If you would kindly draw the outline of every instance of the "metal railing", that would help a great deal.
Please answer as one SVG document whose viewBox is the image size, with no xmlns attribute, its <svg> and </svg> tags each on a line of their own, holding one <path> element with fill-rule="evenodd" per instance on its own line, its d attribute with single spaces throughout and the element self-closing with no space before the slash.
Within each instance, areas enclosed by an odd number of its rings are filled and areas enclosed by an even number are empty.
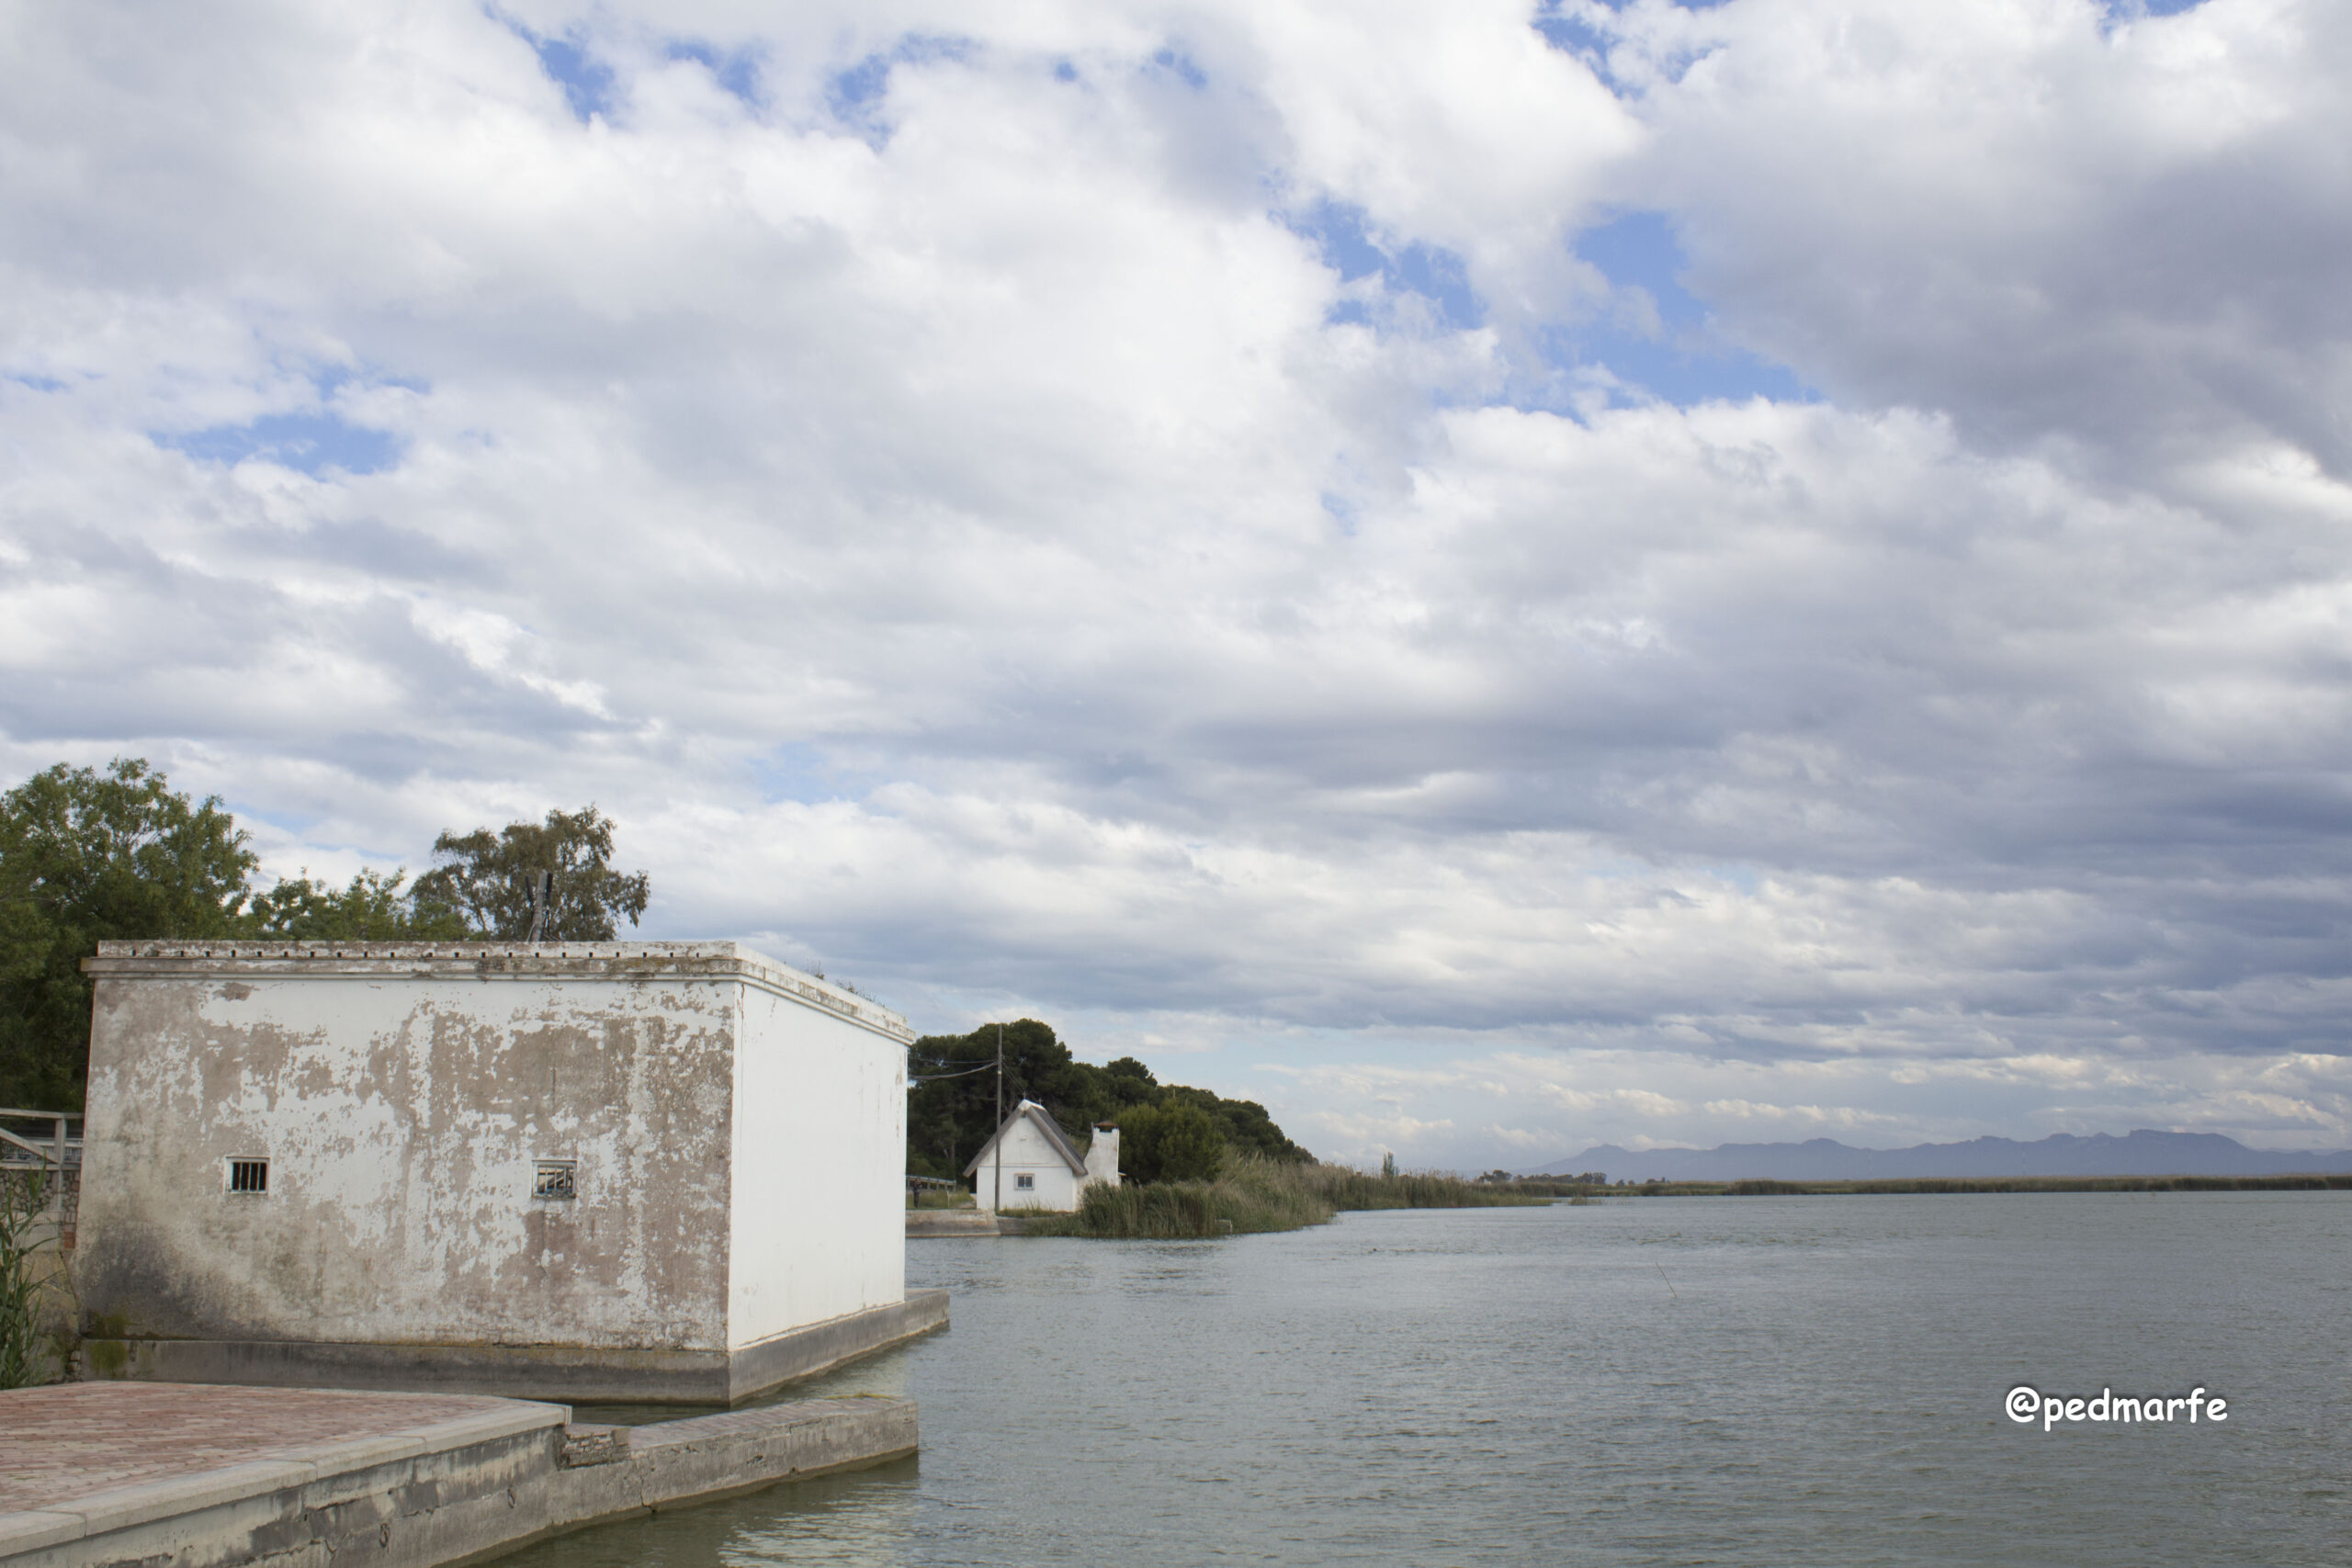
<svg viewBox="0 0 2352 1568">
<path fill-rule="evenodd" d="M 920 1194 L 924 1191 L 960 1191 L 964 1188 L 960 1181 L 919 1176 L 910 1173 L 906 1176 L 907 1205 L 910 1210 L 918 1206 Z"/>
<path fill-rule="evenodd" d="M 83 1140 L 79 1134 L 83 1117 L 75 1114 L 0 1108 L 0 1166 L 37 1166 L 60 1172 L 78 1168 L 82 1162 Z"/>
</svg>

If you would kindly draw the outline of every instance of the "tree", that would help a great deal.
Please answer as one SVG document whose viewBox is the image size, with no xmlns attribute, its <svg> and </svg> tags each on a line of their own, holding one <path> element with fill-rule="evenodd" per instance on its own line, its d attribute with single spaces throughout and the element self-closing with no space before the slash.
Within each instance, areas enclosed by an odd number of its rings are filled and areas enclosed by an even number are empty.
<svg viewBox="0 0 2352 1568">
<path fill-rule="evenodd" d="M 917 1041 L 909 1059 L 914 1085 L 909 1103 L 909 1168 L 911 1172 L 956 1179 L 996 1128 L 996 1079 L 999 1026 L 989 1022 L 962 1036 L 926 1036 Z M 1098 1111 L 1091 1065 L 1076 1062 L 1047 1024 L 1027 1018 L 1001 1025 L 1004 1058 L 1004 1108 L 1007 1113 L 1024 1097 L 1044 1105 L 1061 1127 L 1083 1146 Z"/>
<path fill-rule="evenodd" d="M 478 936 L 501 942 L 527 940 L 534 921 L 528 874 L 545 870 L 555 874 L 552 897 L 542 941 L 595 942 L 614 940 L 619 915 L 635 926 L 649 904 L 650 884 L 646 872 L 625 874 L 612 869 L 613 824 L 591 804 L 576 813 L 550 809 L 543 824 L 515 821 L 495 834 L 484 828 L 462 836 L 444 831 L 434 843 L 436 866 L 416 880 L 411 897 L 418 919 L 447 915 Z"/>
<path fill-rule="evenodd" d="M 1307 1150 L 1290 1140 L 1259 1102 L 1226 1099 L 1207 1090 L 1170 1084 L 1161 1090 L 1156 1102 L 1163 1106 L 1178 1102 L 1192 1104 L 1209 1117 L 1228 1147 L 1280 1161 L 1314 1164 L 1314 1157 Z"/>
<path fill-rule="evenodd" d="M 1122 1171 L 1140 1182 L 1206 1180 L 1213 1179 L 1225 1162 L 1227 1146 L 1214 1120 L 1197 1105 L 1178 1101 L 1154 1107 L 1139 1105 L 1122 1115 L 1120 1150 Z"/>
<path fill-rule="evenodd" d="M 86 1075 L 92 986 L 78 965 L 104 940 L 199 940 L 234 934 L 243 922 L 246 876 L 258 863 L 217 796 L 196 802 L 169 789 L 167 778 L 141 759 L 116 759 L 105 772 L 57 764 L 0 796 L 0 1104 L 68 1111 L 81 1109 Z"/>
<path fill-rule="evenodd" d="M 470 934 L 463 918 L 437 903 L 419 907 L 403 888 L 404 869 L 387 874 L 365 868 L 342 890 L 311 880 L 306 871 L 298 877 L 280 880 L 273 889 L 252 896 L 247 918 L 252 930 L 261 936 L 303 941 L 343 942 L 447 941 Z"/>
<path fill-rule="evenodd" d="M 1114 1121 L 1123 1129 L 1123 1163 L 1133 1142 L 1125 1134 L 1137 1114 L 1181 1104 L 1197 1111 L 1208 1123 L 1219 1146 L 1274 1159 L 1313 1164 L 1314 1156 L 1289 1139 L 1257 1102 L 1226 1100 L 1207 1090 L 1159 1083 L 1145 1063 L 1129 1056 L 1101 1066 L 1076 1060 L 1048 1025 L 1032 1019 L 1003 1025 L 1006 1111 L 1024 1097 L 1044 1105 L 1080 1147 L 1085 1147 L 1094 1124 Z M 995 1064 L 999 1027 L 991 1022 L 961 1036 L 926 1036 L 915 1043 L 910 1064 L 914 1084 L 909 1104 L 908 1170 L 913 1174 L 956 1178 L 995 1128 Z"/>
<path fill-rule="evenodd" d="M 1146 1065 L 1134 1057 L 1121 1057 L 1108 1064 L 1101 1071 L 1101 1086 L 1113 1104 L 1121 1109 L 1130 1105 L 1156 1103 L 1161 1091 L 1155 1077 Z"/>
</svg>

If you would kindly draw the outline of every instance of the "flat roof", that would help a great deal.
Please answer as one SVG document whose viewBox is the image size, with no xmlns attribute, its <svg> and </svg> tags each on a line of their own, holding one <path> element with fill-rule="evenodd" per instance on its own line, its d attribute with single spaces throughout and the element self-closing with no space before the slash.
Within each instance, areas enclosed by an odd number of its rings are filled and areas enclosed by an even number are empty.
<svg viewBox="0 0 2352 1568">
<path fill-rule="evenodd" d="M 205 942 L 100 942 L 96 956 L 81 961 L 84 972 L 96 977 L 130 980 L 207 978 L 328 979 L 346 976 L 380 981 L 388 977 L 611 981 L 640 979 L 736 980 L 827 1011 L 907 1044 L 915 1037 L 903 1017 L 850 990 L 790 967 L 737 942 L 334 942 L 245 940 Z"/>
</svg>

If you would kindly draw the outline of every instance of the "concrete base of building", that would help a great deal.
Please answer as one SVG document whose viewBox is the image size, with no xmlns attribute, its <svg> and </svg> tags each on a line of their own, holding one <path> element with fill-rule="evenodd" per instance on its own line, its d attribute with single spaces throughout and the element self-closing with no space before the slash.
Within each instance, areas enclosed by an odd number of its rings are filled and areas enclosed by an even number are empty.
<svg viewBox="0 0 2352 1568">
<path fill-rule="evenodd" d="M 947 1292 L 912 1292 L 903 1301 L 794 1329 L 730 1352 L 612 1348 L 558 1345 L 526 1346 L 214 1340 L 143 1337 L 85 1339 L 77 1368 L 84 1381 L 131 1380 L 185 1383 L 471 1393 L 577 1403 L 735 1404 L 947 1325 Z"/>
<path fill-rule="evenodd" d="M 163 1478 L 63 1495 L 36 1509 L 0 1513 L 0 1568 L 87 1568 L 129 1562 L 230 1564 L 363 1560 L 378 1568 L 435 1568 L 493 1557 L 536 1539 L 653 1510 L 909 1456 L 918 1450 L 916 1406 L 907 1400 L 852 1399 L 792 1404 L 632 1428 L 570 1427 L 562 1406 L 520 1404 L 313 1448 L 284 1447 L 245 1462 L 180 1470 Z"/>
<path fill-rule="evenodd" d="M 910 1210 L 906 1216 L 906 1235 L 909 1239 L 952 1237 L 994 1236 L 1001 1234 L 997 1216 L 984 1211 L 969 1209 L 954 1210 Z"/>
</svg>

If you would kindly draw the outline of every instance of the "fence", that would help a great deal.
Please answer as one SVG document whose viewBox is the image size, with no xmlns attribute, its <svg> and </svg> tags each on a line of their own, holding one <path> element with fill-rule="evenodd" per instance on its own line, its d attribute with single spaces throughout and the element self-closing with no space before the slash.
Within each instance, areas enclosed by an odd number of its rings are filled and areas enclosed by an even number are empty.
<svg viewBox="0 0 2352 1568">
<path fill-rule="evenodd" d="M 51 1216 L 58 1225 L 61 1247 L 69 1251 L 74 1245 L 83 1150 L 80 1116 L 64 1113 L 0 1108 L 0 1179 L 27 1182 L 40 1177 Z"/>
</svg>

